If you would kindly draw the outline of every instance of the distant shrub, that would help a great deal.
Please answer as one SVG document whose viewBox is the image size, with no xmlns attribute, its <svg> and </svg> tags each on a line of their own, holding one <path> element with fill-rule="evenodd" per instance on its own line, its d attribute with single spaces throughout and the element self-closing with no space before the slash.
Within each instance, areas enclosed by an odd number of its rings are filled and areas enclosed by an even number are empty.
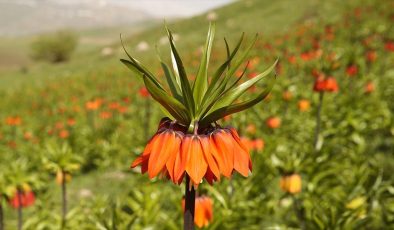
<svg viewBox="0 0 394 230">
<path fill-rule="evenodd" d="M 77 45 L 77 41 L 78 39 L 75 33 L 71 31 L 65 30 L 63 31 L 59 31 L 52 34 L 44 35 L 39 37 L 31 44 L 32 54 L 32 58 L 39 60 L 44 60 L 49 62 L 56 63 L 67 61 L 70 57 L 72 53 L 75 49 Z"/>
</svg>

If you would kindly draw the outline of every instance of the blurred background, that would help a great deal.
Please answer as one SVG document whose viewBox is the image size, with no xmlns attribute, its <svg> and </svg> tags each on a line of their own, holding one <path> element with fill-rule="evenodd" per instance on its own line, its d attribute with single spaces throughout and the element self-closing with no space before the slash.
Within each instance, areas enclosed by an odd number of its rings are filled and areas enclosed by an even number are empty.
<svg viewBox="0 0 394 230">
<path fill-rule="evenodd" d="M 226 59 L 225 36 L 231 48 L 235 47 L 240 36 L 245 32 L 245 42 L 240 49 L 245 50 L 257 32 L 259 36 L 251 52 L 244 78 L 252 78 L 263 71 L 278 58 L 277 81 L 269 97 L 246 113 L 228 117 L 219 123 L 224 126 L 231 125 L 238 129 L 244 143 L 250 150 L 254 168 L 247 179 L 235 173 L 231 180 L 225 179 L 211 186 L 204 181 L 199 187 L 198 194 L 210 198 L 212 215 L 203 216 L 207 223 L 198 227 L 209 229 L 394 229 L 394 130 L 392 113 L 394 109 L 394 2 L 371 0 L 328 1 L 308 0 L 198 0 L 0 0 L 0 229 L 179 229 L 182 224 L 182 201 L 183 186 L 174 185 L 163 178 L 148 179 L 147 175 L 140 175 L 140 168 L 129 169 L 131 162 L 142 152 L 147 141 L 156 131 L 158 123 L 164 115 L 136 75 L 120 62 L 119 58 L 127 58 L 121 44 L 120 33 L 126 49 L 164 82 L 164 73 L 157 58 L 157 49 L 164 62 L 171 63 L 164 20 L 172 31 L 190 79 L 197 73 L 209 23 L 217 23 L 209 74 L 213 73 Z M 249 89 L 250 93 L 258 92 L 258 87 Z M 235 75 L 242 76 L 243 66 Z"/>
</svg>

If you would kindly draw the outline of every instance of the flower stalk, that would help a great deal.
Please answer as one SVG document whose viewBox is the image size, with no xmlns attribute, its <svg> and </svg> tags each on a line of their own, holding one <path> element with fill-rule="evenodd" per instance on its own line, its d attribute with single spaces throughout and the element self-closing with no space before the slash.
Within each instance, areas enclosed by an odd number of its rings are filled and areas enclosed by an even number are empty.
<svg viewBox="0 0 394 230">
<path fill-rule="evenodd" d="M 5 230 L 4 227 L 4 213 L 2 203 L 2 198 L 0 195 L 0 230 Z"/>
<path fill-rule="evenodd" d="M 323 102 L 324 96 L 324 92 L 322 91 L 323 92 L 319 92 L 319 100 L 316 115 L 316 124 L 314 138 L 314 145 L 313 145 L 316 152 L 320 151 L 319 150 L 319 136 L 321 128 L 321 113 Z"/>
<path fill-rule="evenodd" d="M 194 187 L 190 183 L 190 177 L 186 174 L 185 181 L 185 202 L 184 221 L 184 230 L 193 230 L 194 228 L 195 205 L 195 191 Z"/>
<path fill-rule="evenodd" d="M 18 230 L 22 230 L 23 224 L 23 218 L 22 207 L 23 209 L 22 200 L 22 193 L 23 193 L 22 189 L 18 188 L 17 189 L 17 196 L 18 202 L 19 204 L 17 208 L 18 223 L 17 227 L 18 225 Z"/>
<path fill-rule="evenodd" d="M 61 229 L 64 229 L 66 226 L 67 207 L 67 191 L 66 182 L 67 184 L 66 177 L 66 172 L 63 170 L 61 170 L 62 176 L 61 186 L 62 192 L 62 216 Z"/>
</svg>

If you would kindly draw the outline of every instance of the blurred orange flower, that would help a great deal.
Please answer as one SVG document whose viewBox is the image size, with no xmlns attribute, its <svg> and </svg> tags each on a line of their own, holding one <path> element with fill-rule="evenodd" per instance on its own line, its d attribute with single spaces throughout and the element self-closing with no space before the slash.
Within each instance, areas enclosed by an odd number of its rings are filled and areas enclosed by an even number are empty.
<svg viewBox="0 0 394 230">
<path fill-rule="evenodd" d="M 346 72 L 348 76 L 353 76 L 357 74 L 358 70 L 357 66 L 355 65 L 351 65 L 347 67 Z"/>
<path fill-rule="evenodd" d="M 365 93 L 371 93 L 375 90 L 375 86 L 373 82 L 371 81 L 369 81 L 365 86 Z"/>
<path fill-rule="evenodd" d="M 288 101 L 290 101 L 291 100 L 293 96 L 291 92 L 288 90 L 287 90 L 283 92 L 282 96 L 283 100 Z"/>
<path fill-rule="evenodd" d="M 85 106 L 86 110 L 93 111 L 94 111 L 100 108 L 101 104 L 102 104 L 102 100 L 100 99 L 96 99 L 91 101 L 86 102 Z"/>
<path fill-rule="evenodd" d="M 112 117 L 112 113 L 108 111 L 102 111 L 100 114 L 100 118 L 106 120 L 104 119 L 108 119 Z"/>
<path fill-rule="evenodd" d="M 278 117 L 271 117 L 266 120 L 266 124 L 269 128 L 274 129 L 279 128 L 281 124 L 281 119 Z"/>
<path fill-rule="evenodd" d="M 207 196 L 199 196 L 195 198 L 195 215 L 194 222 L 196 226 L 200 228 L 208 226 L 211 221 L 212 223 L 213 217 L 213 202 L 211 198 Z M 182 199 L 182 208 L 184 212 L 185 206 L 185 199 Z"/>
<path fill-rule="evenodd" d="M 9 203 L 13 208 L 19 208 L 20 206 L 24 207 L 28 207 L 33 205 L 35 202 L 35 197 L 34 193 L 30 190 L 26 191 L 16 191 L 14 195 L 10 198 Z M 18 196 L 19 193 L 19 198 Z"/>
<path fill-rule="evenodd" d="M 280 187 L 282 190 L 283 191 L 288 193 L 295 194 L 301 192 L 302 184 L 301 176 L 298 174 L 292 174 L 288 175 L 283 175 L 280 180 Z"/>
<path fill-rule="evenodd" d="M 300 101 L 299 99 L 298 105 L 298 109 L 303 112 L 304 111 L 308 111 L 310 108 L 310 101 L 306 99 L 301 99 Z"/>
<path fill-rule="evenodd" d="M 339 89 L 338 85 L 335 79 L 336 78 L 331 77 L 325 78 L 321 76 L 316 79 L 314 84 L 313 89 L 316 92 L 321 92 L 325 91 L 330 92 L 337 92 Z"/>
<path fill-rule="evenodd" d="M 22 123 L 22 119 L 18 116 L 9 116 L 11 117 L 7 117 L 6 120 L 6 124 L 10 126 L 18 126 Z"/>
<path fill-rule="evenodd" d="M 372 62 L 376 61 L 377 57 L 377 55 L 376 51 L 372 50 L 368 51 L 366 54 L 366 58 L 368 62 Z"/>
<path fill-rule="evenodd" d="M 141 96 L 145 98 L 149 97 L 150 94 L 149 93 L 146 87 L 141 87 L 139 90 L 140 97 Z"/>
<path fill-rule="evenodd" d="M 65 139 L 69 137 L 69 133 L 68 130 L 64 129 L 62 129 L 58 134 L 59 137 L 63 139 Z"/>
</svg>

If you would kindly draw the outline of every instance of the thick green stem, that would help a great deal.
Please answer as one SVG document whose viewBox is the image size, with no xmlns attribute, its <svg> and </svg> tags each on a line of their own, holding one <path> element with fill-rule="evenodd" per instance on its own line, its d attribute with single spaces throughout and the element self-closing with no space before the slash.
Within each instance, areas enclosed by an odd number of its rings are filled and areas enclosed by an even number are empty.
<svg viewBox="0 0 394 230">
<path fill-rule="evenodd" d="M 185 202 L 184 221 L 184 230 L 194 230 L 194 220 L 195 202 L 195 191 L 193 186 L 190 186 L 190 178 L 186 173 L 185 193 Z"/>
</svg>

